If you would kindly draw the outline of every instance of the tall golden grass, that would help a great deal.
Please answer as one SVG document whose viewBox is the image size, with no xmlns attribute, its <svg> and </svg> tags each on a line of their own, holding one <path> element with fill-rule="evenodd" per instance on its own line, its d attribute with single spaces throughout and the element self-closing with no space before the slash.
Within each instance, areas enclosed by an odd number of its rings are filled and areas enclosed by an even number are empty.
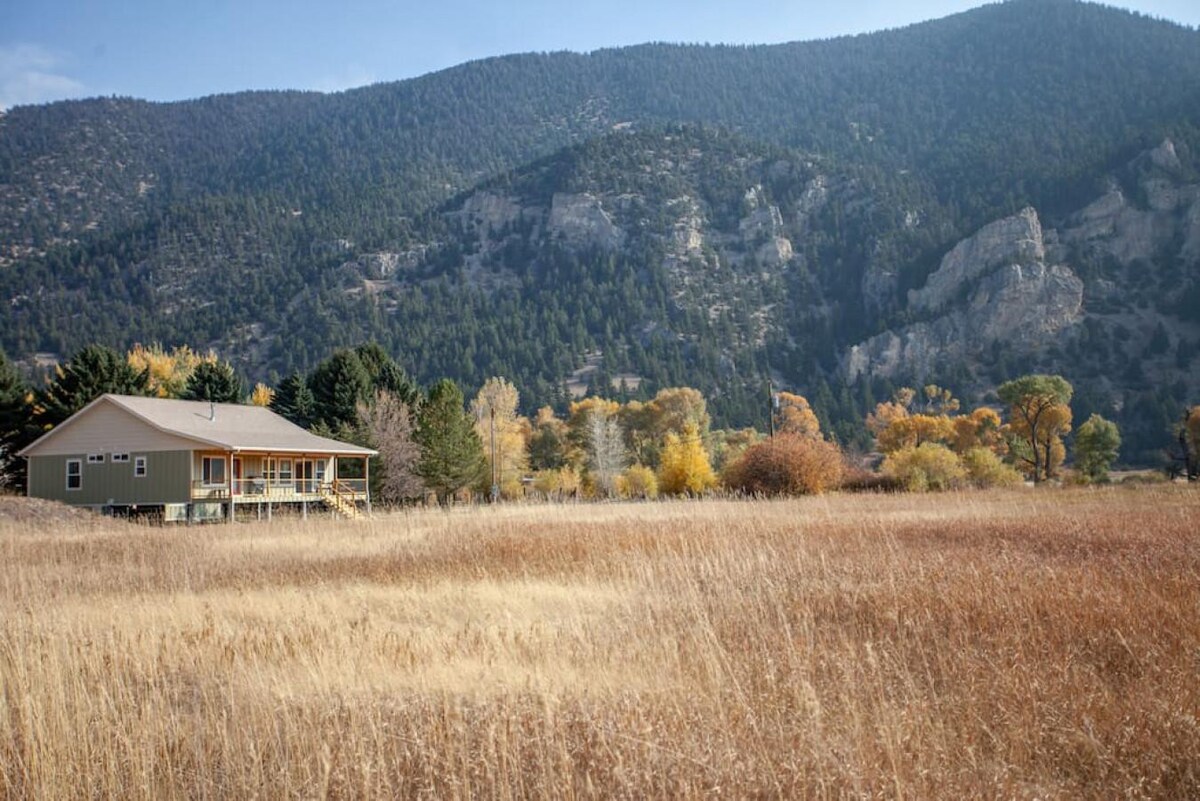
<svg viewBox="0 0 1200 801">
<path fill-rule="evenodd" d="M 1200 798 L 1200 493 L 1178 487 L 912 496 L 837 496 L 765 503 L 722 501 L 408 512 L 352 524 L 318 520 L 151 529 L 108 521 L 58 530 L 0 524 L 0 797 L 25 798 L 613 797 Z"/>
</svg>

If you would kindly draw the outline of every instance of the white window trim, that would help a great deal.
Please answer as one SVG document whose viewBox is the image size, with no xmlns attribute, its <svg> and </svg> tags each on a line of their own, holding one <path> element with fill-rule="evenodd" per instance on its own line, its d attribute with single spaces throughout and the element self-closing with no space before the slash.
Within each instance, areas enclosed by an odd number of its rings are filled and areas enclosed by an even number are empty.
<svg viewBox="0 0 1200 801">
<path fill-rule="evenodd" d="M 145 478 L 148 474 L 148 466 L 147 457 L 144 455 L 138 455 L 133 457 L 133 474 L 135 478 Z"/>
<path fill-rule="evenodd" d="M 83 461 L 77 457 L 73 459 L 67 459 L 65 465 L 65 489 L 70 492 L 81 491 L 83 484 Z M 71 477 L 78 478 L 78 486 L 72 488 L 71 483 Z M 73 477 L 70 469 L 72 464 L 77 465 L 77 471 Z"/>
<path fill-rule="evenodd" d="M 105 462 L 105 457 L 103 452 L 99 453 L 91 453 L 87 454 L 87 464 L 101 464 Z"/>
<path fill-rule="evenodd" d="M 114 452 L 111 456 L 111 461 L 114 463 L 128 463 L 130 460 L 130 454 L 127 452 Z"/>
<path fill-rule="evenodd" d="M 201 456 L 201 482 L 203 487 L 210 488 L 227 487 L 227 476 L 223 476 L 221 480 L 217 483 L 212 483 L 204 478 L 204 464 L 206 461 L 211 462 L 216 462 L 222 464 L 222 473 L 228 473 L 229 470 L 226 457 L 220 456 Z M 209 473 L 211 477 L 211 467 Z"/>
</svg>

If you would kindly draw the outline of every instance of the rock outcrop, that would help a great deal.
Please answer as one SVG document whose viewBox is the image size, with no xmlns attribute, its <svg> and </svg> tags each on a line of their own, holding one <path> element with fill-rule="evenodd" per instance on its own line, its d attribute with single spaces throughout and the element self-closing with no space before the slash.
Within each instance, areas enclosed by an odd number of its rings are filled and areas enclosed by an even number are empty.
<svg viewBox="0 0 1200 801">
<path fill-rule="evenodd" d="M 1018 214 L 990 224 L 952 248 L 923 288 L 909 293 L 908 308 L 916 314 L 932 315 L 929 319 L 872 338 L 850 349 L 842 364 L 850 380 L 865 375 L 877 377 L 922 376 L 935 372 L 939 366 L 976 356 L 995 341 L 1023 351 L 1035 351 L 1082 318 L 1084 285 L 1081 279 L 1066 265 L 1046 263 L 1046 246 L 1037 212 L 1029 207 Z"/>
<path fill-rule="evenodd" d="M 623 245 L 626 235 L 603 208 L 598 198 L 590 194 L 555 193 L 552 200 L 548 226 L 552 235 L 560 238 L 570 245 L 586 247 L 597 247 L 603 250 L 617 250 Z"/>
<path fill-rule="evenodd" d="M 923 289 L 909 291 L 908 307 L 917 312 L 936 312 L 960 300 L 964 291 L 981 278 L 1002 267 L 1013 266 L 1032 266 L 1044 263 L 1046 255 L 1042 229 L 1037 212 L 1028 206 L 1016 215 L 990 223 L 971 237 L 960 242 L 943 258 L 937 270 L 930 275 Z"/>
</svg>

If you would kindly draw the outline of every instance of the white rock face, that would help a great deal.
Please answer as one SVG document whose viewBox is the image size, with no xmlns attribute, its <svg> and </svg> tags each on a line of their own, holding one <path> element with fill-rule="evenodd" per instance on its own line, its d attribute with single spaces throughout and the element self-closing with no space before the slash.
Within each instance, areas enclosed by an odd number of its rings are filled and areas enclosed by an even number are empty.
<svg viewBox="0 0 1200 801">
<path fill-rule="evenodd" d="M 625 241 L 625 233 L 617 226 L 596 197 L 590 194 L 555 193 L 552 200 L 549 222 L 549 229 L 553 235 L 560 237 L 570 244 L 580 246 L 594 246 L 606 250 L 618 250 Z"/>
<path fill-rule="evenodd" d="M 952 248 L 924 288 L 909 294 L 909 308 L 916 312 L 941 315 L 896 331 L 878 335 L 852 348 L 842 364 L 851 381 L 861 375 L 892 377 L 900 375 L 928 375 L 943 362 L 978 353 L 995 341 L 1021 349 L 1034 351 L 1083 318 L 1083 282 L 1068 266 L 1046 264 L 1045 242 L 1036 211 L 1030 208 L 1014 216 L 997 221 Z"/>
<path fill-rule="evenodd" d="M 1042 228 L 1036 210 L 1027 207 L 1016 215 L 990 223 L 971 237 L 960 242 L 942 260 L 938 268 L 928 279 L 925 287 L 909 292 L 908 306 L 917 312 L 933 312 L 949 306 L 960 299 L 961 292 L 983 276 L 1003 266 L 1016 265 L 1034 265 L 1044 262 L 1046 256 Z"/>
<path fill-rule="evenodd" d="M 750 240 L 764 234 L 769 237 L 778 236 L 783 226 L 783 219 L 780 210 L 777 206 L 767 203 L 765 194 L 761 186 L 754 186 L 747 191 L 744 197 L 749 213 L 739 223 L 739 232 L 744 240 Z"/>
<path fill-rule="evenodd" d="M 519 221 L 522 215 L 522 205 L 514 198 L 487 192 L 477 192 L 468 198 L 463 205 L 461 212 L 463 218 L 480 232 L 490 233 L 502 230 L 507 225 Z"/>
</svg>

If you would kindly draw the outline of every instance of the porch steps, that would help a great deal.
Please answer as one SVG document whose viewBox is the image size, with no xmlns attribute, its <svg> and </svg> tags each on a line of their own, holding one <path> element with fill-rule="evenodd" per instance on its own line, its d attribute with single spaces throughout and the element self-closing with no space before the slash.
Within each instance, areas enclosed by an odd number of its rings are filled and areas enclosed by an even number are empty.
<svg viewBox="0 0 1200 801">
<path fill-rule="evenodd" d="M 363 515 L 358 509 L 353 501 L 347 501 L 334 492 L 322 492 L 322 500 L 330 509 L 348 519 L 355 520 L 362 519 Z"/>
</svg>

